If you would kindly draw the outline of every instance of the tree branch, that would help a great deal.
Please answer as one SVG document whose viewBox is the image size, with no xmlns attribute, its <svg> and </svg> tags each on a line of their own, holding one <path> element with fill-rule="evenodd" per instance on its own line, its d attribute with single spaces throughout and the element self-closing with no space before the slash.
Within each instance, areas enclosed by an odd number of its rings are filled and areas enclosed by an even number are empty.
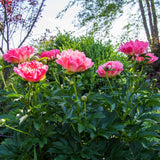
<svg viewBox="0 0 160 160">
<path fill-rule="evenodd" d="M 2 48 L 0 46 L 0 51 L 1 51 L 3 55 L 4 53 L 4 52 Z"/>
<path fill-rule="evenodd" d="M 7 50 L 9 50 L 9 28 L 7 15 L 6 3 L 7 5 L 6 0 L 4 0 L 4 14 L 6 26 L 7 34 L 6 41 L 5 39 L 7 46 Z"/>
<path fill-rule="evenodd" d="M 38 11 L 36 16 L 29 30 L 24 38 L 19 45 L 18 48 L 22 46 L 22 45 L 25 41 L 31 32 L 37 20 L 42 8 L 44 4 L 44 1 L 46 0 L 42 0 L 41 4 Z"/>
</svg>

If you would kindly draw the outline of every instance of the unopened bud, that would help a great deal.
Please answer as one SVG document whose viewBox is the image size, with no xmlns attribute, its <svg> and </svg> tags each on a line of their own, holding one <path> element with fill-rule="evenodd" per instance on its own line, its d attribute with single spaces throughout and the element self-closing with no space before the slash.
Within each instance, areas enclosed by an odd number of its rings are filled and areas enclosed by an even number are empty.
<svg viewBox="0 0 160 160">
<path fill-rule="evenodd" d="M 71 85 L 74 85 L 74 81 L 69 81 L 70 86 Z"/>
<path fill-rule="evenodd" d="M 39 61 L 40 57 L 36 55 L 32 57 L 32 61 L 33 60 Z"/>
<path fill-rule="evenodd" d="M 85 102 L 87 101 L 87 96 L 82 96 L 81 99 L 84 103 Z"/>
<path fill-rule="evenodd" d="M 71 75 L 75 73 L 67 70 L 66 69 L 66 74 L 69 75 Z"/>
<path fill-rule="evenodd" d="M 4 119 L 0 119 L 0 124 L 4 124 L 6 120 Z"/>
<path fill-rule="evenodd" d="M 44 63 L 42 64 L 47 64 L 47 59 L 43 59 L 45 58 L 41 59 L 40 58 L 40 62 Z"/>
<path fill-rule="evenodd" d="M 77 78 L 80 79 L 82 77 L 79 75 L 77 75 Z"/>
<path fill-rule="evenodd" d="M 157 79 L 153 79 L 153 82 L 157 82 Z"/>
</svg>

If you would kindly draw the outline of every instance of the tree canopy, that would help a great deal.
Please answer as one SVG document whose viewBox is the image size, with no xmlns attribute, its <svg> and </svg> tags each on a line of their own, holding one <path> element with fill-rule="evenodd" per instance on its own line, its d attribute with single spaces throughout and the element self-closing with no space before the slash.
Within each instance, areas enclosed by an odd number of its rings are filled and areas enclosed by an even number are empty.
<svg viewBox="0 0 160 160">
<path fill-rule="evenodd" d="M 20 47 L 25 41 L 30 34 L 37 21 L 41 14 L 42 9 L 44 5 L 45 0 L 0 0 L 0 35 L 1 41 L 0 48 L 2 55 L 5 51 L 10 49 L 11 42 L 13 45 L 11 46 L 17 47 Z M 16 42 L 16 46 L 15 45 L 15 40 Z"/>
<path fill-rule="evenodd" d="M 145 32 L 146 36 L 147 39 L 150 44 L 150 46 L 151 52 L 155 53 L 155 55 L 159 57 L 159 60 L 155 63 L 153 67 L 155 71 L 160 71 L 160 38 L 158 26 L 159 28 L 158 19 L 160 19 L 160 1 L 158 0 L 70 0 L 68 4 L 65 8 L 65 9 L 60 12 L 57 17 L 63 17 L 64 13 L 70 8 L 75 5 L 79 5 L 81 9 L 80 10 L 77 15 L 78 23 L 80 28 L 81 27 L 86 26 L 89 33 L 93 34 L 100 33 L 98 32 L 104 33 L 104 37 L 107 34 L 112 25 L 113 21 L 125 14 L 125 16 L 130 17 L 130 20 L 126 26 L 123 26 L 126 28 L 132 30 L 132 34 L 136 35 L 135 34 L 135 32 L 138 31 L 138 28 L 143 28 Z M 127 37 L 130 35 L 124 35 Z"/>
<path fill-rule="evenodd" d="M 60 12 L 57 17 L 62 17 L 66 11 L 74 5 L 79 5 L 81 9 L 77 15 L 78 21 L 78 26 L 80 27 L 87 26 L 87 31 L 88 29 L 90 33 L 97 33 L 100 31 L 107 34 L 112 25 L 113 22 L 120 17 L 125 14 L 130 17 L 134 16 L 134 21 L 132 18 L 132 21 L 128 22 L 129 24 L 135 28 L 135 26 L 144 26 L 145 28 L 147 38 L 150 43 L 154 42 L 155 36 L 159 36 L 157 31 L 158 31 L 158 29 L 157 20 L 160 16 L 160 12 L 159 11 L 160 7 L 160 3 L 159 0 L 143 0 L 145 1 L 139 0 L 71 0 L 63 11 Z M 129 11 L 126 9 L 130 9 L 130 13 L 126 11 Z M 155 33 L 156 35 L 153 34 L 154 30 L 156 30 Z M 147 27 L 149 31 L 146 31 Z M 146 20 L 146 25 L 145 23 Z"/>
</svg>

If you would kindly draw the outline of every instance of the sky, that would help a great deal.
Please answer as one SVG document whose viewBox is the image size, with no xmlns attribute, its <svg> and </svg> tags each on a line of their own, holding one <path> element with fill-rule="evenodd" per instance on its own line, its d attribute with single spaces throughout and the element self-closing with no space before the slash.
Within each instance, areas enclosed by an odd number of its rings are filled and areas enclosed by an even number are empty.
<svg viewBox="0 0 160 160">
<path fill-rule="evenodd" d="M 62 19 L 57 19 L 56 17 L 59 12 L 63 10 L 70 0 L 46 0 L 44 9 L 42 12 L 42 16 L 38 21 L 32 31 L 32 33 L 31 35 L 23 45 L 28 45 L 32 44 L 32 40 L 40 38 L 45 33 L 46 29 L 49 29 L 51 32 L 50 36 L 51 35 L 53 36 L 57 34 L 57 33 L 59 29 L 61 32 L 65 31 L 69 32 L 70 31 L 74 33 L 73 35 L 78 36 L 85 35 L 85 33 L 86 33 L 84 29 L 80 29 L 76 27 L 75 28 L 73 23 L 72 23 L 75 19 L 76 14 L 80 11 L 80 8 L 76 6 L 74 6 L 65 13 Z M 112 40 L 112 44 L 116 45 L 117 42 L 121 43 L 120 42 L 120 38 L 123 33 L 122 28 L 125 25 L 126 21 L 126 17 L 124 16 L 118 19 L 117 19 L 109 33 L 111 33 L 110 34 L 109 38 L 107 37 L 104 38 L 104 41 L 108 41 L 106 40 L 110 39 Z M 142 35 L 140 40 L 145 40 L 143 38 L 145 34 L 143 31 L 141 34 Z M 101 38 L 101 36 L 98 37 Z M 14 48 L 16 47 L 11 47 Z"/>
<path fill-rule="evenodd" d="M 56 27 L 57 28 L 61 31 L 63 32 L 64 30 L 67 31 L 76 31 L 78 32 L 78 29 L 73 26 L 75 25 L 71 22 L 74 21 L 74 17 L 78 10 L 78 7 L 76 6 L 72 7 L 72 9 L 67 12 L 62 19 L 57 19 L 56 17 L 59 12 L 63 10 L 70 0 L 46 0 L 45 7 L 42 13 L 42 18 L 38 20 L 38 21 L 35 28 L 34 27 L 32 37 L 36 37 L 41 35 L 45 32 L 46 28 L 50 30 L 54 35 L 55 33 L 56 35 L 57 31 Z M 76 33 L 78 34 L 80 33 Z"/>
<path fill-rule="evenodd" d="M 30 41 L 30 39 L 39 37 L 45 32 L 46 28 L 50 30 L 51 31 L 53 35 L 52 36 L 56 35 L 57 31 L 56 27 L 57 28 L 61 31 L 74 31 L 76 36 L 82 35 L 86 34 L 84 30 L 80 30 L 76 27 L 74 27 L 74 25 L 72 22 L 74 21 L 74 17 L 78 12 L 80 9 L 76 6 L 73 7 L 67 11 L 62 19 L 57 19 L 56 17 L 59 12 L 63 10 L 70 0 L 46 0 L 45 5 L 46 5 L 42 13 L 42 18 L 38 20 L 38 22 L 33 30 L 33 33 L 31 38 L 29 38 Z M 124 16 L 120 18 L 116 20 L 116 21 L 113 25 L 112 29 L 110 31 L 110 38 L 111 38 L 113 43 L 117 43 L 117 41 L 119 41 L 120 37 L 123 33 L 122 28 L 126 23 L 126 17 Z M 142 30 L 139 37 L 140 37 L 140 40 L 146 40 L 144 30 Z M 129 12 L 129 11 L 130 10 L 126 11 Z"/>
</svg>

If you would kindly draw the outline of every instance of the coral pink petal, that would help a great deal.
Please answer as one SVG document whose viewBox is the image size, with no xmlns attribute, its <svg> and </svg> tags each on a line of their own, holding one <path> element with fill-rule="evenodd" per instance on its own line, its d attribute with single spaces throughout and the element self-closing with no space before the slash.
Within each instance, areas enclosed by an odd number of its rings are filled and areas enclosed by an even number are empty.
<svg viewBox="0 0 160 160">
<path fill-rule="evenodd" d="M 67 50 L 62 51 L 61 55 L 57 56 L 58 59 L 56 61 L 57 64 L 59 64 L 67 70 L 73 72 L 82 72 L 93 66 L 94 62 L 92 62 L 92 60 L 85 56 L 84 52 L 77 51 L 79 50 L 74 51 L 71 49 Z"/>
</svg>

